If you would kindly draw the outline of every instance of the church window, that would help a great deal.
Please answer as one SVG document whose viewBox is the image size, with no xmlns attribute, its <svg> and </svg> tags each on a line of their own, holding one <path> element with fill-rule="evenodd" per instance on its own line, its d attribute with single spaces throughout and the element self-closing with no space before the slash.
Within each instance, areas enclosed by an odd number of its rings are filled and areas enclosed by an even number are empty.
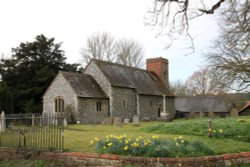
<svg viewBox="0 0 250 167">
<path fill-rule="evenodd" d="M 102 111 L 102 105 L 101 101 L 97 101 L 96 104 L 96 111 Z"/>
<path fill-rule="evenodd" d="M 55 112 L 64 112 L 64 101 L 63 97 L 56 97 L 54 102 L 55 106 Z"/>
<path fill-rule="evenodd" d="M 123 108 L 126 108 L 126 101 L 127 100 L 123 99 L 122 104 Z"/>
</svg>

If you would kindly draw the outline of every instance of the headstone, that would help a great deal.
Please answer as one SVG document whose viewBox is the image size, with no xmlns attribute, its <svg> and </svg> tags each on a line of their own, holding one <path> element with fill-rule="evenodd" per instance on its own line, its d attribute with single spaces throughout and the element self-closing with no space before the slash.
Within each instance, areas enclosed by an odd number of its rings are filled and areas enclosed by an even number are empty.
<svg viewBox="0 0 250 167">
<path fill-rule="evenodd" d="M 209 112 L 208 114 L 209 118 L 214 118 L 215 116 L 214 112 Z"/>
<path fill-rule="evenodd" d="M 149 122 L 150 120 L 150 118 L 148 117 L 143 117 L 142 120 L 144 122 Z"/>
<path fill-rule="evenodd" d="M 129 124 L 129 119 L 124 119 L 124 124 Z"/>
<path fill-rule="evenodd" d="M 202 118 L 206 115 L 205 114 L 204 112 L 199 112 L 199 117 Z"/>
<path fill-rule="evenodd" d="M 133 118 L 133 126 L 139 126 L 139 116 L 138 115 L 134 115 Z"/>
<path fill-rule="evenodd" d="M 104 125 L 112 125 L 113 123 L 113 118 L 111 117 L 107 117 L 103 119 L 105 120 L 101 123 Z"/>
<path fill-rule="evenodd" d="M 113 124 L 117 126 L 121 126 L 122 122 L 122 121 L 121 117 L 115 117 L 114 120 Z"/>
<path fill-rule="evenodd" d="M 232 117 L 236 117 L 239 116 L 239 111 L 235 108 L 233 108 L 230 112 L 230 116 Z"/>
<path fill-rule="evenodd" d="M 65 117 L 63 120 L 63 126 L 66 127 L 68 123 L 67 124 L 67 119 Z"/>
</svg>

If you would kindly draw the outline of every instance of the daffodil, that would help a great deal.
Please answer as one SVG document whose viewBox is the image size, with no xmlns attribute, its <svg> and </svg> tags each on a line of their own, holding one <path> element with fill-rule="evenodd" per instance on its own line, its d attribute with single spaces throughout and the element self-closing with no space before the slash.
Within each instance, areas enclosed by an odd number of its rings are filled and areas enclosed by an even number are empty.
<svg viewBox="0 0 250 167">
<path fill-rule="evenodd" d="M 133 144 L 134 147 L 139 147 L 139 143 L 135 142 Z"/>
<path fill-rule="evenodd" d="M 223 129 L 219 129 L 219 132 L 222 133 L 223 133 Z"/>
<path fill-rule="evenodd" d="M 112 143 L 110 143 L 106 144 L 110 147 L 112 146 Z"/>
<path fill-rule="evenodd" d="M 153 135 L 152 138 L 153 139 L 157 139 L 160 138 L 156 135 Z"/>
<path fill-rule="evenodd" d="M 90 143 L 92 146 L 94 144 L 94 140 L 91 140 Z"/>
<path fill-rule="evenodd" d="M 127 145 L 123 148 L 126 152 L 128 150 L 128 146 Z"/>
</svg>

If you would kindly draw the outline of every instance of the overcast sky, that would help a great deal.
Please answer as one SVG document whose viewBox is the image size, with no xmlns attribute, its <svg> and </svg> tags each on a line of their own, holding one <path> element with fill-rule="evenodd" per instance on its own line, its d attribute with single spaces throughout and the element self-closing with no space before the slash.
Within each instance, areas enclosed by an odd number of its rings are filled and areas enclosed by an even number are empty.
<svg viewBox="0 0 250 167">
<path fill-rule="evenodd" d="M 176 42 L 173 48 L 169 49 L 164 49 L 165 44 L 164 37 L 155 38 L 155 32 L 148 27 L 144 25 L 144 18 L 148 9 L 152 6 L 152 0 L 102 0 L 98 1 L 84 0 L 1 0 L 0 5 L 0 54 L 11 55 L 11 49 L 18 46 L 20 42 L 33 41 L 35 36 L 42 34 L 49 38 L 54 37 L 57 42 L 63 42 L 62 47 L 69 63 L 78 63 L 80 59 L 80 48 L 84 46 L 88 36 L 97 32 L 108 32 L 117 38 L 131 38 L 141 43 L 145 50 L 145 58 L 162 57 L 169 59 L 169 73 L 171 82 L 179 79 L 185 81 L 187 77 L 202 66 L 203 62 L 202 55 L 209 49 L 210 41 L 216 37 L 216 33 L 217 27 L 213 17 L 208 16 L 195 20 L 191 22 L 191 32 L 195 39 L 196 51 L 193 55 L 184 56 L 184 49 L 187 43 L 180 41 Z"/>
</svg>

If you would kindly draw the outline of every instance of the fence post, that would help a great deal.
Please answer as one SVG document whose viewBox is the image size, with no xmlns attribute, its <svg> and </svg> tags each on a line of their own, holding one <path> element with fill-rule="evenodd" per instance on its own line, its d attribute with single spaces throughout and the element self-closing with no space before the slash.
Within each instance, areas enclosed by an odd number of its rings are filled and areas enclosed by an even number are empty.
<svg viewBox="0 0 250 167">
<path fill-rule="evenodd" d="M 1 120 L 0 125 L 1 123 L 0 127 L 0 131 L 3 132 L 5 131 L 6 127 L 6 122 L 5 115 L 4 111 L 2 111 L 1 116 Z"/>
<path fill-rule="evenodd" d="M 35 114 L 32 114 L 32 127 L 36 126 L 35 125 Z"/>
</svg>

